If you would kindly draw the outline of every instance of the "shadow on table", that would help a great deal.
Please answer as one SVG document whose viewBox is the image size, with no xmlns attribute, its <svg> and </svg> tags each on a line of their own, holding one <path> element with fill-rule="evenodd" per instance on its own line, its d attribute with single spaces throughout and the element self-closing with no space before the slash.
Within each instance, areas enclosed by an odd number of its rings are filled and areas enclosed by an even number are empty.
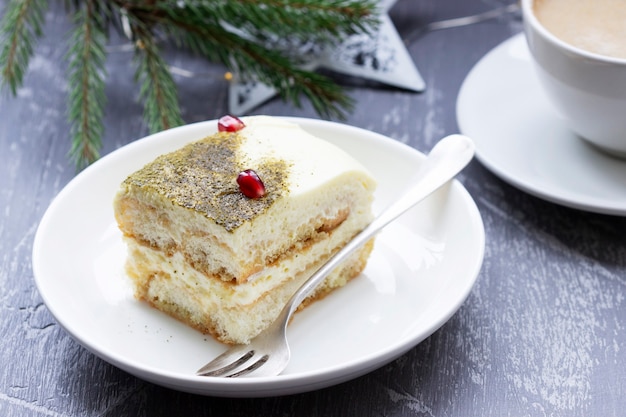
<svg viewBox="0 0 626 417">
<path fill-rule="evenodd" d="M 552 245 L 559 244 L 581 255 L 585 258 L 592 259 L 609 268 L 621 269 L 626 267 L 626 217 L 594 213 L 567 207 L 538 198 L 516 188 L 501 180 L 477 163 L 471 167 L 479 178 L 475 183 L 475 187 L 481 187 L 481 190 L 473 190 L 468 186 L 469 191 L 474 195 L 481 195 L 481 199 L 477 201 L 483 217 L 489 216 L 489 212 L 500 211 L 499 215 L 508 218 L 503 227 L 520 227 L 526 230 L 528 236 L 542 244 Z M 481 205 L 480 201 L 488 202 L 489 207 Z M 625 279 L 624 274 L 620 274 Z"/>
</svg>

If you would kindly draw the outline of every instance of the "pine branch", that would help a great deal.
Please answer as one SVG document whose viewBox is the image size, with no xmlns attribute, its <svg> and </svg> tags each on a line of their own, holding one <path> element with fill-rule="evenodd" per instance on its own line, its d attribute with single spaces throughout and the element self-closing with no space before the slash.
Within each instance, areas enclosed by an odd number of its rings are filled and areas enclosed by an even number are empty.
<svg viewBox="0 0 626 417">
<path fill-rule="evenodd" d="M 238 7 L 262 4 L 256 0 L 244 0 L 240 2 L 228 1 L 189 1 L 182 6 L 171 7 L 171 2 L 163 1 L 152 4 L 151 14 L 142 18 L 151 18 L 154 24 L 162 23 L 163 30 L 180 45 L 204 56 L 209 60 L 221 62 L 232 69 L 244 80 L 251 79 L 273 86 L 284 100 L 292 102 L 295 106 L 300 107 L 300 96 L 307 96 L 320 116 L 345 118 L 345 111 L 352 109 L 352 102 L 342 89 L 326 77 L 297 67 L 304 62 L 297 55 L 299 43 L 293 40 L 293 34 L 308 35 L 308 43 L 315 42 L 317 46 L 326 45 L 336 41 L 325 28 L 333 27 L 331 34 L 371 30 L 377 21 L 372 14 L 366 14 L 368 4 L 361 1 L 305 0 L 297 3 L 286 0 L 277 0 L 265 3 L 256 14 L 246 14 L 256 29 L 256 36 L 250 36 L 250 31 L 232 30 L 233 26 L 230 21 L 226 27 L 222 18 L 238 14 Z M 286 46 L 278 47 L 277 42 L 269 42 L 270 37 L 277 39 L 290 38 Z M 281 21 L 290 22 L 291 26 L 277 24 Z M 313 13 L 305 19 L 302 19 L 302 13 Z M 337 21 L 335 14 L 342 14 L 343 18 Z M 345 16 L 346 10 L 353 10 L 352 14 Z M 300 26 L 299 21 L 309 22 Z M 139 13 L 147 13 L 145 8 Z"/>
<path fill-rule="evenodd" d="M 13 0 L 8 3 L 0 24 L 0 45 L 4 45 L 0 54 L 0 69 L 2 76 L 0 86 L 8 86 L 15 97 L 18 87 L 22 85 L 24 76 L 27 70 L 30 59 L 33 54 L 34 40 L 42 35 L 42 26 L 47 6 L 47 0 Z"/>
<path fill-rule="evenodd" d="M 135 59 L 137 63 L 135 78 L 140 84 L 140 97 L 144 103 L 144 118 L 147 122 L 150 130 L 155 132 L 184 124 L 181 114 L 177 94 L 177 89 L 168 66 L 162 57 L 153 34 L 145 23 L 129 15 L 132 31 L 136 38 Z"/>
<path fill-rule="evenodd" d="M 167 23 L 171 20 L 189 22 L 190 26 L 206 23 L 207 19 L 214 23 L 225 22 L 232 27 L 237 28 L 251 35 L 273 34 L 279 37 L 296 37 L 310 41 L 331 41 L 340 36 L 366 32 L 377 25 L 378 20 L 372 12 L 377 4 L 372 0 L 239 0 L 190 0 L 182 3 L 174 0 L 156 0 L 149 2 L 138 2 L 124 5 L 135 14 L 154 19 L 154 23 Z"/>
<path fill-rule="evenodd" d="M 71 47 L 68 54 L 69 59 L 68 76 L 70 81 L 69 104 L 69 118 L 71 125 L 72 146 L 69 153 L 71 158 L 75 163 L 78 169 L 83 168 L 98 158 L 101 145 L 101 138 L 104 130 L 103 123 L 104 108 L 106 103 L 105 86 L 106 70 L 105 66 L 106 56 L 105 48 L 107 39 L 105 25 L 105 18 L 97 0 L 85 0 L 83 5 L 75 12 L 74 19 L 75 28 L 71 41 Z"/>
<path fill-rule="evenodd" d="M 345 35 L 368 32 L 377 26 L 378 20 L 375 12 L 376 0 L 59 0 L 74 12 L 75 29 L 71 41 L 68 73 L 70 88 L 68 103 L 72 134 L 71 156 L 79 169 L 98 159 L 103 131 L 103 118 L 105 103 L 106 56 L 107 26 L 122 24 L 123 31 L 129 26 L 135 45 L 135 79 L 140 85 L 140 98 L 144 105 L 144 118 L 152 132 L 177 126 L 183 123 L 177 96 L 177 88 L 156 40 L 167 39 L 212 61 L 222 63 L 245 81 L 254 80 L 273 86 L 283 99 L 299 107 L 301 98 L 307 98 L 321 117 L 343 117 L 353 104 L 341 87 L 325 76 L 302 68 L 312 57 L 308 53 L 334 44 Z M 41 35 L 43 19 L 49 0 L 8 0 L 7 8 L 0 22 L 0 87 L 8 85 L 14 95 L 21 84 L 33 51 L 34 40 Z"/>
<path fill-rule="evenodd" d="M 286 57 L 268 49 L 264 50 L 254 45 L 247 45 L 240 48 L 230 56 L 238 70 L 238 75 L 244 79 L 253 79 L 274 87 L 282 99 L 291 103 L 297 107 L 301 107 L 300 97 L 304 96 L 309 100 L 318 114 L 323 117 L 345 119 L 345 112 L 352 109 L 353 103 L 342 88 L 327 77 L 320 74 L 295 67 L 292 61 Z"/>
<path fill-rule="evenodd" d="M 377 20 L 372 11 L 376 4 L 370 1 L 338 0 L 252 0 L 232 1 L 222 0 L 219 4 L 219 8 L 214 13 L 234 27 L 240 28 L 261 39 L 268 34 L 273 34 L 275 38 L 294 38 L 326 44 L 334 42 L 339 38 L 357 33 L 364 33 L 376 26 Z"/>
</svg>

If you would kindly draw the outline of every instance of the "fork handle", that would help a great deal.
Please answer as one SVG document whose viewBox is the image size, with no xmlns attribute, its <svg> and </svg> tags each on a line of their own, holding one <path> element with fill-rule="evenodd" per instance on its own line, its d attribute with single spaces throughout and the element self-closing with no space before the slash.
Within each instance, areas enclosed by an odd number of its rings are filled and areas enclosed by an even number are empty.
<svg viewBox="0 0 626 417">
<path fill-rule="evenodd" d="M 341 249 L 328 259 L 312 276 L 307 279 L 286 304 L 279 317 L 286 324 L 299 305 L 322 281 L 337 265 L 363 245 L 374 235 L 391 222 L 431 194 L 453 178 L 470 162 L 474 155 L 474 144 L 470 139 L 464 136 L 455 134 L 445 137 L 436 144 L 426 158 L 417 173 L 409 190 L 387 208 L 366 227 Z"/>
</svg>

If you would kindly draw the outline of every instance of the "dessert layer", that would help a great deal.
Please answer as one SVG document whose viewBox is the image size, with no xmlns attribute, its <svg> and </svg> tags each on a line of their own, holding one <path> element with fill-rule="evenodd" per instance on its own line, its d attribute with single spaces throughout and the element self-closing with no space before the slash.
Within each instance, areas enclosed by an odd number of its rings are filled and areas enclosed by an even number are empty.
<svg viewBox="0 0 626 417">
<path fill-rule="evenodd" d="M 371 221 L 371 206 L 375 184 L 366 170 L 351 157 L 335 146 L 309 134 L 294 124 L 267 117 L 245 118 L 246 127 L 237 133 L 221 133 L 190 144 L 175 152 L 160 157 L 129 177 L 122 185 L 115 201 L 115 211 L 119 226 L 125 235 L 167 253 L 182 252 L 191 264 L 208 275 L 219 275 L 223 280 L 245 282 L 265 267 L 300 246 L 325 238 L 324 234 L 345 222 L 345 235 L 353 235 Z M 249 168 L 255 170 L 264 181 L 267 192 L 262 198 L 250 199 L 240 193 L 236 183 L 237 172 Z"/>
<path fill-rule="evenodd" d="M 135 239 L 140 243 L 171 254 L 181 252 L 190 263 L 205 274 L 219 276 L 226 281 L 245 282 L 268 265 L 278 261 L 289 253 L 334 235 L 330 245 L 336 245 L 349 239 L 370 222 L 371 196 L 362 189 L 356 189 L 347 175 L 326 185 L 321 198 L 316 198 L 311 194 L 302 195 L 297 198 L 284 198 L 268 209 L 265 216 L 256 219 L 232 232 L 228 232 L 197 212 L 171 204 L 159 194 L 152 194 L 142 189 L 131 188 L 116 200 L 117 221 L 125 235 Z"/>
<path fill-rule="evenodd" d="M 210 279 L 191 268 L 182 260 L 167 256 L 161 252 L 142 245 L 136 245 L 129 241 L 131 252 L 127 266 L 128 274 L 135 281 L 136 297 L 146 301 L 155 307 L 204 333 L 211 334 L 224 343 L 246 343 L 273 321 L 287 301 L 295 291 L 320 265 L 322 261 L 313 262 L 298 274 L 292 274 L 287 271 L 276 270 L 271 278 L 281 283 L 268 290 L 265 279 L 234 285 L 218 280 Z M 373 246 L 372 240 L 334 270 L 329 276 L 299 308 L 303 308 L 311 302 L 344 285 L 363 270 Z"/>
<path fill-rule="evenodd" d="M 137 297 L 205 333 L 211 333 L 225 343 L 246 343 L 272 321 L 296 289 L 328 258 L 368 224 L 372 218 L 371 208 L 375 183 L 365 168 L 339 148 L 304 131 L 298 125 L 267 117 L 244 118 L 245 127 L 237 132 L 221 132 L 189 144 L 176 151 L 159 157 L 128 177 L 122 184 L 114 202 L 115 215 L 128 247 L 127 272 L 134 282 Z M 372 240 L 334 271 L 307 302 L 342 286 L 362 271 L 373 245 Z M 238 186 L 238 175 L 255 172 L 255 186 L 263 182 L 262 193 L 252 195 Z"/>
</svg>

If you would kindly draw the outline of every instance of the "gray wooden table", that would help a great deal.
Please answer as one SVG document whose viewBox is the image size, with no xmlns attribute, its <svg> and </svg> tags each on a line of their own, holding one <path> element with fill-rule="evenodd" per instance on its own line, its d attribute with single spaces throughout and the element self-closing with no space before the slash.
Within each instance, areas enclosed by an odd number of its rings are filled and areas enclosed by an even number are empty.
<svg viewBox="0 0 626 417">
<path fill-rule="evenodd" d="M 0 96 L 0 365 L 0 416 L 248 416 L 252 415 L 285 416 L 617 416 L 626 414 L 626 220 L 622 217 L 593 214 L 559 206 L 531 196 L 506 184 L 475 161 L 458 177 L 478 204 L 484 221 L 487 241 L 484 263 L 474 289 L 460 310 L 437 332 L 396 361 L 355 380 L 310 393 L 263 399 L 229 399 L 204 397 L 174 391 L 142 381 L 97 358 L 74 341 L 52 318 L 36 289 L 30 263 L 33 240 L 39 220 L 53 198 L 76 173 L 66 156 L 69 144 L 65 105 L 67 87 L 63 46 L 70 22 L 57 5 L 47 16 L 46 36 L 39 44 L 29 73 L 17 99 Z M 408 47 L 428 86 L 425 92 L 417 94 L 351 79 L 344 80 L 357 104 L 347 123 L 382 133 L 425 152 L 443 135 L 458 132 L 454 108 L 460 85 L 470 68 L 491 48 L 522 30 L 518 13 L 510 13 L 474 25 L 424 33 Z M 104 154 L 146 134 L 127 53 L 112 53 L 109 60 Z M 390 13 L 402 37 L 434 21 L 469 15 L 504 6 L 509 0 L 399 0 Z M 222 80 L 178 78 L 185 121 L 190 122 L 217 118 L 226 112 L 228 87 Z M 309 107 L 299 110 L 274 99 L 253 112 L 265 114 L 316 117 Z M 199 71 L 204 64 L 183 54 L 171 54 L 177 66 Z"/>
</svg>

